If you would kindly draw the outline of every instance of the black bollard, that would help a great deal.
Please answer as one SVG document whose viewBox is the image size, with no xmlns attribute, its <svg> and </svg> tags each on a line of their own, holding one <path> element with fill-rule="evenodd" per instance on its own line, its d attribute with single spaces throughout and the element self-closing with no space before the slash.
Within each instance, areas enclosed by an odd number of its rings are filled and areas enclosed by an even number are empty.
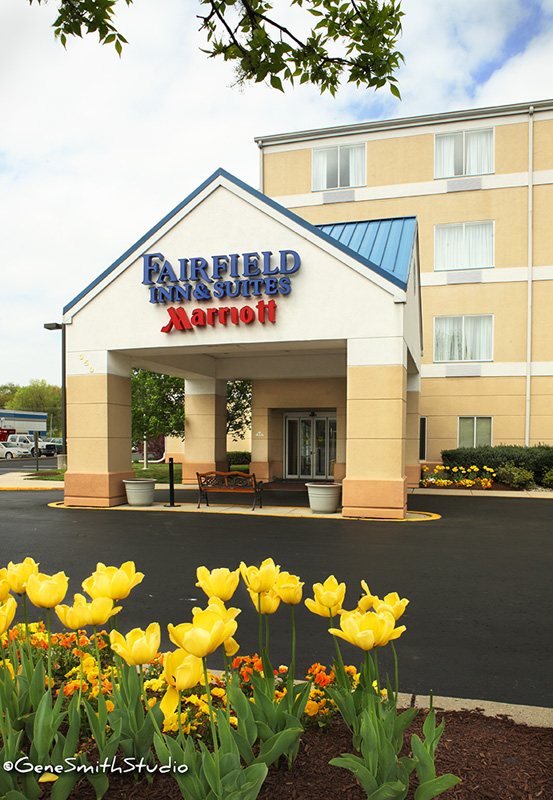
<svg viewBox="0 0 553 800">
<path fill-rule="evenodd" d="M 167 507 L 175 507 L 174 484 L 174 470 L 173 459 L 171 456 L 169 459 L 169 487 L 170 501 Z"/>
</svg>

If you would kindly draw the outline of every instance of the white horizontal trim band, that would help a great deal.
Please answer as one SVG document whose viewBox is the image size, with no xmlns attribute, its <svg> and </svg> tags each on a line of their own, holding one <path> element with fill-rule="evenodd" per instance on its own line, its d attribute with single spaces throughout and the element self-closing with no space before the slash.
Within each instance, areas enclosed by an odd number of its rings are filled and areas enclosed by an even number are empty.
<svg viewBox="0 0 553 800">
<path fill-rule="evenodd" d="M 479 372 L 480 377 L 526 377 L 526 362 L 453 362 L 451 363 L 429 364 L 421 366 L 421 378 L 474 377 Z M 531 377 L 546 377 L 553 376 L 553 361 L 551 362 L 531 362 Z"/>
<path fill-rule="evenodd" d="M 526 282 L 528 278 L 528 272 L 526 267 L 492 268 L 477 270 L 443 270 L 421 273 L 421 287 L 451 285 L 468 282 L 481 283 L 497 283 Z M 535 266 L 532 272 L 533 281 L 553 280 L 553 266 Z M 473 275 L 475 280 L 456 281 L 454 276 L 460 277 L 465 274 Z"/>
</svg>

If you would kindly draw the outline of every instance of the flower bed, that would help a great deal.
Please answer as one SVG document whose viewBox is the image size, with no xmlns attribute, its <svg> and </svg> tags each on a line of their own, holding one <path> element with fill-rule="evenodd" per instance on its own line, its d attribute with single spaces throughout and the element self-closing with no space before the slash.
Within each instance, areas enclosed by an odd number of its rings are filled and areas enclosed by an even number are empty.
<svg viewBox="0 0 553 800">
<path fill-rule="evenodd" d="M 441 465 L 437 465 L 432 472 L 424 464 L 422 468 L 424 475 L 420 482 L 421 487 L 433 488 L 478 489 L 486 490 L 492 488 L 496 475 L 493 469 L 485 466 L 481 469 L 475 465 L 466 468 L 462 466 L 456 466 L 452 467 Z"/>
<path fill-rule="evenodd" d="M 413 790 L 415 800 L 430 800 L 460 782 L 453 774 L 436 775 L 435 752 L 444 728 L 431 708 L 419 733 L 410 735 L 410 754 L 402 752 L 405 732 L 418 713 L 415 708 L 398 711 L 397 660 L 393 643 L 406 629 L 396 624 L 409 602 L 392 592 L 382 599 L 371 594 L 365 581 L 356 609 L 344 610 L 346 587 L 333 576 L 313 586 L 313 597 L 304 601 L 310 611 L 326 620 L 337 650 L 332 670 L 315 663 L 301 682 L 295 676 L 296 639 L 294 609 L 302 600 L 303 583 L 267 558 L 259 567 L 242 564 L 237 570 L 197 568 L 198 584 L 209 598 L 206 608 L 194 608 L 192 621 L 167 627 L 176 650 L 160 655 L 160 627 L 156 622 L 122 636 L 115 624 L 123 601 L 144 577 L 130 561 L 117 568 L 98 563 L 96 571 L 81 584 L 91 600 L 77 593 L 71 606 L 63 604 L 69 582 L 63 571 L 52 576 L 39 573 L 32 558 L 0 570 L 0 633 L 2 664 L 0 668 L 1 748 L 0 793 L 12 800 L 39 800 L 45 782 L 52 782 L 51 800 L 82 796 L 88 782 L 97 798 L 109 797 L 111 776 L 128 772 L 147 781 L 154 797 L 156 778 L 168 776 L 186 800 L 256 800 L 273 764 L 291 770 L 308 729 L 326 728 L 334 717 L 341 718 L 351 733 L 352 749 L 329 760 L 333 770 L 350 772 L 369 799 L 403 800 Z M 259 619 L 259 656 L 236 656 L 239 646 L 235 639 L 239 609 L 227 606 L 242 576 Z M 269 657 L 269 618 L 281 605 L 290 607 L 292 663 L 274 669 Z M 378 647 L 391 647 L 395 662 L 395 681 L 382 683 L 378 667 Z M 339 639 L 356 645 L 364 655 L 360 669 L 344 665 Z M 206 658 L 222 645 L 226 669 L 220 677 L 208 672 Z M 46 612 L 46 625 L 28 622 L 27 600 Z M 12 627 L 17 604 L 10 591 L 22 597 L 25 623 Z M 52 608 L 67 630 L 61 634 L 51 634 Z"/>
</svg>

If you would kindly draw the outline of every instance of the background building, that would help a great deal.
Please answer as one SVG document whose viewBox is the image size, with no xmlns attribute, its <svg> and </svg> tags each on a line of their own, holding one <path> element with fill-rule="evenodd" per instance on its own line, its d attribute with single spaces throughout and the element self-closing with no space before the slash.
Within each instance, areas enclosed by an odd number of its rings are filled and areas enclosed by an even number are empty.
<svg viewBox="0 0 553 800">
<path fill-rule="evenodd" d="M 261 137 L 256 140 L 261 150 L 261 190 L 316 226 L 412 215 L 418 219 L 423 320 L 423 348 L 420 404 L 421 460 L 439 461 L 441 449 L 484 444 L 553 444 L 553 231 L 550 212 L 553 207 L 553 101 L 536 102 Z M 346 227 L 342 241 L 351 233 Z"/>
</svg>

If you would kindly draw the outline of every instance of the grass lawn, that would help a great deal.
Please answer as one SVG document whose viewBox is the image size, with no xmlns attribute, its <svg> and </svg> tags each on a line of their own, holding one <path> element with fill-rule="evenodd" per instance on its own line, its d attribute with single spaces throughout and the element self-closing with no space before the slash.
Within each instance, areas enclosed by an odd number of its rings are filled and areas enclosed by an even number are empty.
<svg viewBox="0 0 553 800">
<path fill-rule="evenodd" d="M 132 466 L 137 478 L 153 478 L 158 483 L 162 483 L 169 484 L 169 465 L 164 463 L 151 463 L 146 471 L 143 469 L 142 462 L 134 461 Z M 29 480 L 63 481 L 65 470 L 43 470 L 45 471 L 27 473 L 26 479 Z M 182 477 L 182 465 L 179 463 L 174 464 L 174 478 L 175 484 L 181 483 Z M 231 471 L 249 471 L 249 465 L 245 465 L 231 466 Z"/>
</svg>

